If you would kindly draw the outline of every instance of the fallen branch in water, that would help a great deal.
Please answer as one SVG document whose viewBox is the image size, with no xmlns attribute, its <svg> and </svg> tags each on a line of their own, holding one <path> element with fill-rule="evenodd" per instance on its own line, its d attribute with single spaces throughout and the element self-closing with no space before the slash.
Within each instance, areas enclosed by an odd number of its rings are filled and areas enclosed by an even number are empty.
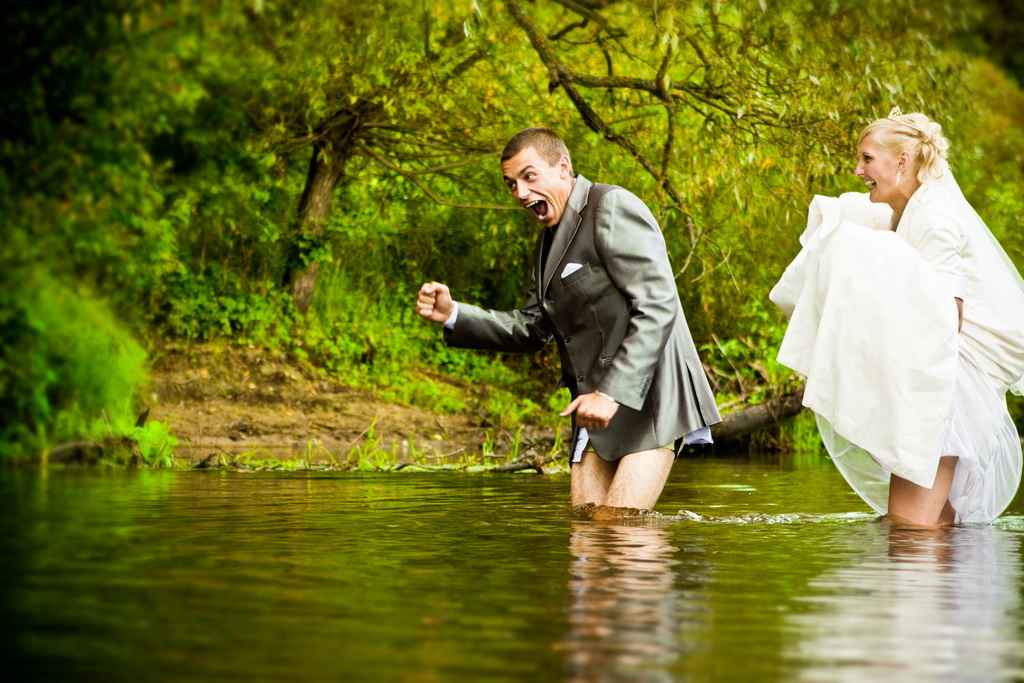
<svg viewBox="0 0 1024 683">
<path fill-rule="evenodd" d="M 726 446 L 737 445 L 745 440 L 743 439 L 762 427 L 778 425 L 782 421 L 798 414 L 804 409 L 802 401 L 804 391 L 802 387 L 796 392 L 767 400 L 763 403 L 732 413 L 724 417 L 721 423 L 712 427 L 713 438 L 716 446 Z"/>
<path fill-rule="evenodd" d="M 556 453 L 544 456 L 534 453 L 527 453 L 526 455 L 488 470 L 493 473 L 509 473 L 529 470 L 533 470 L 540 474 L 545 474 L 543 467 L 549 464 L 562 454 Z"/>
<path fill-rule="evenodd" d="M 724 417 L 722 423 L 711 427 L 715 446 L 728 448 L 746 444 L 746 438 L 762 427 L 774 426 L 804 410 L 802 403 L 803 387 L 796 392 L 767 400 L 763 403 L 732 413 Z M 487 470 L 494 473 L 507 473 L 532 470 L 544 475 L 544 467 L 564 454 L 556 453 L 543 456 L 531 448 L 522 457 Z"/>
<path fill-rule="evenodd" d="M 51 462 L 57 462 L 71 464 L 96 464 L 105 451 L 105 445 L 90 441 L 80 441 L 61 445 L 50 449 L 47 455 Z"/>
</svg>

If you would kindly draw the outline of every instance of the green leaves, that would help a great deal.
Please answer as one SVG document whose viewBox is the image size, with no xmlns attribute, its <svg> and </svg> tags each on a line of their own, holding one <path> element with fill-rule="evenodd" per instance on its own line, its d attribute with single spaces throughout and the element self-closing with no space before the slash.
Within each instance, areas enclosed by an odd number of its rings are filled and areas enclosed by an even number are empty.
<svg viewBox="0 0 1024 683">
<path fill-rule="evenodd" d="M 492 360 L 445 353 L 396 298 L 371 311 L 358 304 L 411 293 L 421 280 L 444 280 L 464 299 L 500 307 L 518 305 L 527 280 L 537 223 L 523 212 L 470 207 L 513 207 L 501 183 L 496 156 L 510 135 L 529 125 L 548 124 L 566 137 L 577 170 L 593 180 L 622 184 L 642 197 L 661 220 L 691 327 L 701 341 L 719 338 L 728 353 L 709 352 L 719 368 L 747 363 L 751 381 L 779 381 L 770 365 L 756 371 L 783 325 L 765 295 L 795 252 L 810 196 L 860 189 L 852 177 L 852 145 L 861 127 L 896 103 L 929 113 L 947 127 L 961 184 L 1014 258 L 1024 256 L 1019 232 L 1021 91 L 997 69 L 957 50 L 982 39 L 951 35 L 978 20 L 977 9 L 899 0 L 881 4 L 745 1 L 725 3 L 518 3 L 563 71 L 548 67 L 505 1 L 356 3 L 343 0 L 274 3 L 187 1 L 163 5 L 104 0 L 70 7 L 38 7 L 14 0 L 5 57 L 16 83 L 0 106 L 8 130 L 0 140 L 0 210 L 5 226 L 0 271 L 39 278 L 69 312 L 104 306 L 102 329 L 148 329 L 184 338 L 230 337 L 278 345 L 397 394 L 416 364 L 439 363 L 452 373 L 494 373 Z M 0 393 L 16 402 L 31 440 L 52 427 L 62 410 L 95 416 L 97 404 L 52 393 L 82 359 L 60 360 L 43 338 L 60 317 L 21 287 L 9 290 L 0 317 L 10 341 L 0 358 Z M 327 211 L 313 228 L 299 222 L 314 146 L 341 166 Z M 299 320 L 282 284 L 290 264 L 314 264 L 328 275 L 327 292 L 316 296 L 313 319 Z M 122 395 L 137 385 L 133 370 L 110 378 Z M 349 293 L 337 293 L 330 278 L 343 278 Z M 492 382 L 516 382 L 513 372 Z"/>
</svg>

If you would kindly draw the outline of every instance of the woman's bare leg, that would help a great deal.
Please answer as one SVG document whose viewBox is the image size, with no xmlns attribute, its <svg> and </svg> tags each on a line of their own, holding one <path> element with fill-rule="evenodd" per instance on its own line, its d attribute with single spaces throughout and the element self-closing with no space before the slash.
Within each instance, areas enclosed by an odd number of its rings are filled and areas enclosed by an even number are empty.
<svg viewBox="0 0 1024 683">
<path fill-rule="evenodd" d="M 955 512 L 949 503 L 948 498 L 958 457 L 941 457 L 934 484 L 931 489 L 922 487 L 898 476 L 891 474 L 888 504 L 888 515 L 897 521 L 903 521 L 925 526 L 936 526 L 946 524 L 952 524 L 955 520 Z"/>
</svg>

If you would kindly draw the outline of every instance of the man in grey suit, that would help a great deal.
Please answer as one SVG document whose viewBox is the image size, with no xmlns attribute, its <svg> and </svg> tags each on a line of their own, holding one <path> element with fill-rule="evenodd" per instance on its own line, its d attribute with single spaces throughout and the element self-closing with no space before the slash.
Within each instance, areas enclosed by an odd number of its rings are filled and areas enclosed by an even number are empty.
<svg viewBox="0 0 1024 683">
<path fill-rule="evenodd" d="M 537 351 L 554 337 L 560 352 L 563 385 L 570 389 L 573 399 L 560 415 L 574 417 L 570 503 L 651 510 L 657 501 L 683 443 L 710 442 L 710 426 L 721 419 L 685 320 L 662 234 L 650 210 L 635 195 L 620 187 L 593 183 L 573 173 L 568 150 L 553 130 L 529 127 L 512 138 L 501 155 L 504 180 L 516 201 L 546 226 L 538 240 L 532 283 L 524 307 L 511 312 L 488 311 L 452 300 L 448 287 L 435 281 L 421 286 L 416 307 L 423 318 L 445 325 L 445 343 L 456 347 L 528 352 Z"/>
</svg>

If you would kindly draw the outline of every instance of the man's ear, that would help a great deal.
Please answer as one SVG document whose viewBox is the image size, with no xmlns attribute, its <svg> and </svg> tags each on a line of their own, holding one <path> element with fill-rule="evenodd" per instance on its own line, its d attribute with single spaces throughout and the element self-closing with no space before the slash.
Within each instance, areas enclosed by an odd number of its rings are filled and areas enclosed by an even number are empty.
<svg viewBox="0 0 1024 683">
<path fill-rule="evenodd" d="M 570 160 L 568 156 L 562 155 L 559 160 L 558 164 L 559 168 L 559 173 L 561 178 L 565 178 L 571 175 L 571 164 Z"/>
</svg>

